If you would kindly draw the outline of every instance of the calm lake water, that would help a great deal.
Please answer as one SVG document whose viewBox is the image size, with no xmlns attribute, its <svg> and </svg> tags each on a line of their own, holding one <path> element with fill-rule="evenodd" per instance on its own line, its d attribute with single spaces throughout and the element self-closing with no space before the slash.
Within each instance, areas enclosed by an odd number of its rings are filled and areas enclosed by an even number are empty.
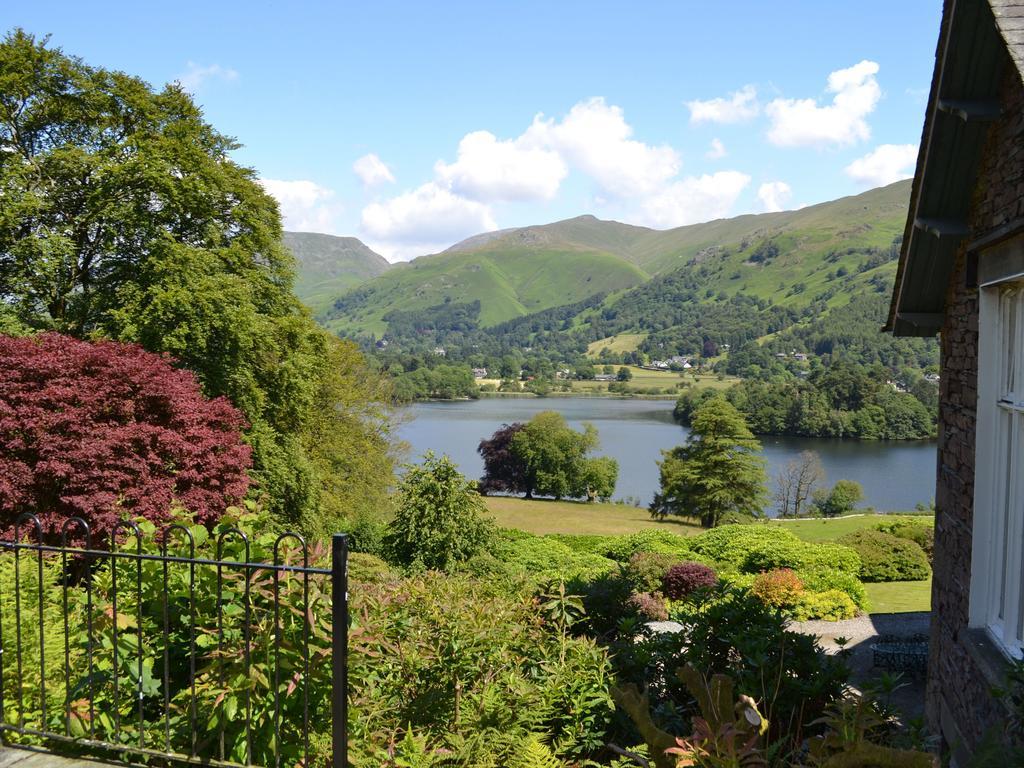
<svg viewBox="0 0 1024 768">
<path fill-rule="evenodd" d="M 615 498 L 636 497 L 646 507 L 658 487 L 657 463 L 663 451 L 684 442 L 688 431 L 673 422 L 671 400 L 620 400 L 604 398 L 482 398 L 476 401 L 417 403 L 407 407 L 398 435 L 409 444 L 409 459 L 416 460 L 428 450 L 449 455 L 469 478 L 480 478 L 483 462 L 475 450 L 480 440 L 489 436 L 504 423 L 527 420 L 540 411 L 557 410 L 578 430 L 585 421 L 597 427 L 602 443 L 597 453 L 617 459 L 620 469 Z M 877 442 L 853 440 L 767 437 L 761 438 L 770 479 L 799 452 L 810 449 L 819 455 L 829 484 L 843 478 L 858 481 L 865 490 L 864 504 L 882 510 L 905 510 L 933 500 L 935 483 L 936 447 L 934 442 Z"/>
</svg>

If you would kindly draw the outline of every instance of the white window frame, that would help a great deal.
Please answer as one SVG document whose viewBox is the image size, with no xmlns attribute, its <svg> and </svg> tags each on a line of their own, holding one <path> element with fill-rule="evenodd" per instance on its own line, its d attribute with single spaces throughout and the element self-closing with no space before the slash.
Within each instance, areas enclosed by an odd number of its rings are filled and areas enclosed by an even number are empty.
<svg viewBox="0 0 1024 768">
<path fill-rule="evenodd" d="M 1024 657 L 1024 281 L 1018 273 L 982 285 L 979 292 L 978 388 L 970 607 L 970 626 L 984 628 L 1007 655 L 1016 658 Z"/>
</svg>

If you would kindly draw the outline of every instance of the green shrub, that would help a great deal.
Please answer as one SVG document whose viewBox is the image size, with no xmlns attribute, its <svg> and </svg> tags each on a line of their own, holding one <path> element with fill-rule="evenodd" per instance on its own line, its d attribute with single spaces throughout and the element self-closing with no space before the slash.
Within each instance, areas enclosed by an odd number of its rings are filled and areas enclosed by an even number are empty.
<svg viewBox="0 0 1024 768">
<path fill-rule="evenodd" d="M 605 551 L 600 553 L 607 557 L 620 562 L 627 562 L 636 552 L 658 552 L 668 554 L 676 554 L 682 557 L 686 557 L 690 551 L 690 538 L 662 530 L 652 529 L 647 529 L 636 533 L 623 536 L 615 537 Z"/>
<path fill-rule="evenodd" d="M 929 521 L 897 521 L 895 522 L 883 522 L 876 525 L 876 530 L 915 542 L 925 551 L 930 564 L 933 559 L 935 533 L 933 524 Z"/>
<path fill-rule="evenodd" d="M 868 605 L 866 591 L 858 577 L 852 574 L 825 568 L 804 569 L 798 572 L 808 592 L 824 592 L 837 589 L 845 594 L 862 610 L 868 610 Z"/>
<path fill-rule="evenodd" d="M 804 592 L 804 585 L 800 578 L 791 568 L 780 568 L 758 574 L 754 579 L 751 589 L 751 593 L 758 597 L 762 602 L 771 607 L 782 609 L 791 609 L 798 603 Z"/>
<path fill-rule="evenodd" d="M 446 570 L 486 549 L 493 533 L 493 526 L 485 516 L 486 508 L 475 488 L 475 482 L 467 481 L 448 456 L 437 457 L 429 451 L 420 465 L 409 465 L 399 484 L 395 518 L 388 526 L 383 546 L 388 561 L 404 566 L 420 565 L 429 569 Z"/>
<path fill-rule="evenodd" d="M 383 560 L 373 555 L 362 553 L 354 552 L 349 554 L 348 565 L 348 573 L 350 581 L 360 583 L 367 583 L 385 581 L 396 576 L 395 571 Z"/>
<path fill-rule="evenodd" d="M 812 620 L 816 619 L 821 620 L 835 621 L 853 618 L 857 615 L 857 606 L 846 593 L 835 589 L 831 589 L 820 593 L 806 592 L 799 597 L 793 609 L 793 618 L 799 621 Z"/>
<path fill-rule="evenodd" d="M 632 556 L 623 571 L 623 576 L 636 592 L 653 592 L 661 589 L 663 578 L 670 568 L 680 560 L 675 555 L 653 552 L 638 552 Z"/>
<path fill-rule="evenodd" d="M 927 579 L 931 573 L 927 556 L 922 548 L 915 542 L 876 530 L 862 530 L 843 536 L 839 541 L 857 552 L 861 560 L 860 579 L 869 582 L 914 581 Z"/>
<path fill-rule="evenodd" d="M 829 568 L 857 575 L 860 568 L 860 561 L 855 551 L 837 544 L 804 542 L 791 532 L 776 526 L 748 525 L 731 525 L 712 529 L 688 540 L 690 548 L 693 552 L 733 566 L 744 572 L 755 573 L 781 568 L 788 568 L 799 571 L 806 569 Z"/>
<path fill-rule="evenodd" d="M 612 544 L 617 537 L 588 534 L 549 534 L 545 537 L 559 542 L 579 553 L 603 555 Z"/>
<path fill-rule="evenodd" d="M 617 563 L 599 555 L 576 552 L 557 540 L 547 537 L 528 535 L 511 540 L 503 535 L 492 554 L 515 572 L 527 574 L 538 582 L 589 580 L 617 571 Z"/>
</svg>

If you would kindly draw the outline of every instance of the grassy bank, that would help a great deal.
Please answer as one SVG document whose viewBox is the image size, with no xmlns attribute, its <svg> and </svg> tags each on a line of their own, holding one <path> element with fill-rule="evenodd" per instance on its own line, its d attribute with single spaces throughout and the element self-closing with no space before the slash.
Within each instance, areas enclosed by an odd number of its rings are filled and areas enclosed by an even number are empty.
<svg viewBox="0 0 1024 768">
<path fill-rule="evenodd" d="M 873 613 L 899 613 L 921 611 L 929 611 L 931 598 L 931 579 L 923 581 L 906 582 L 868 583 L 864 585 L 869 602 L 869 610 Z"/>
</svg>

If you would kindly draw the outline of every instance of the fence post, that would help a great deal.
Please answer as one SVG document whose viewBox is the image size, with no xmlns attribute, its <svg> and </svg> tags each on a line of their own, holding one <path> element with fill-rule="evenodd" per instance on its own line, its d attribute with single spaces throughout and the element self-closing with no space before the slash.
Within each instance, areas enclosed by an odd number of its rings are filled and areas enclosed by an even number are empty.
<svg viewBox="0 0 1024 768">
<path fill-rule="evenodd" d="M 349 626 L 347 562 L 348 558 L 348 535 L 335 533 L 332 538 L 332 746 L 332 768 L 348 768 L 347 719 L 348 714 L 347 697 L 348 690 L 347 671 L 348 638 Z"/>
</svg>

